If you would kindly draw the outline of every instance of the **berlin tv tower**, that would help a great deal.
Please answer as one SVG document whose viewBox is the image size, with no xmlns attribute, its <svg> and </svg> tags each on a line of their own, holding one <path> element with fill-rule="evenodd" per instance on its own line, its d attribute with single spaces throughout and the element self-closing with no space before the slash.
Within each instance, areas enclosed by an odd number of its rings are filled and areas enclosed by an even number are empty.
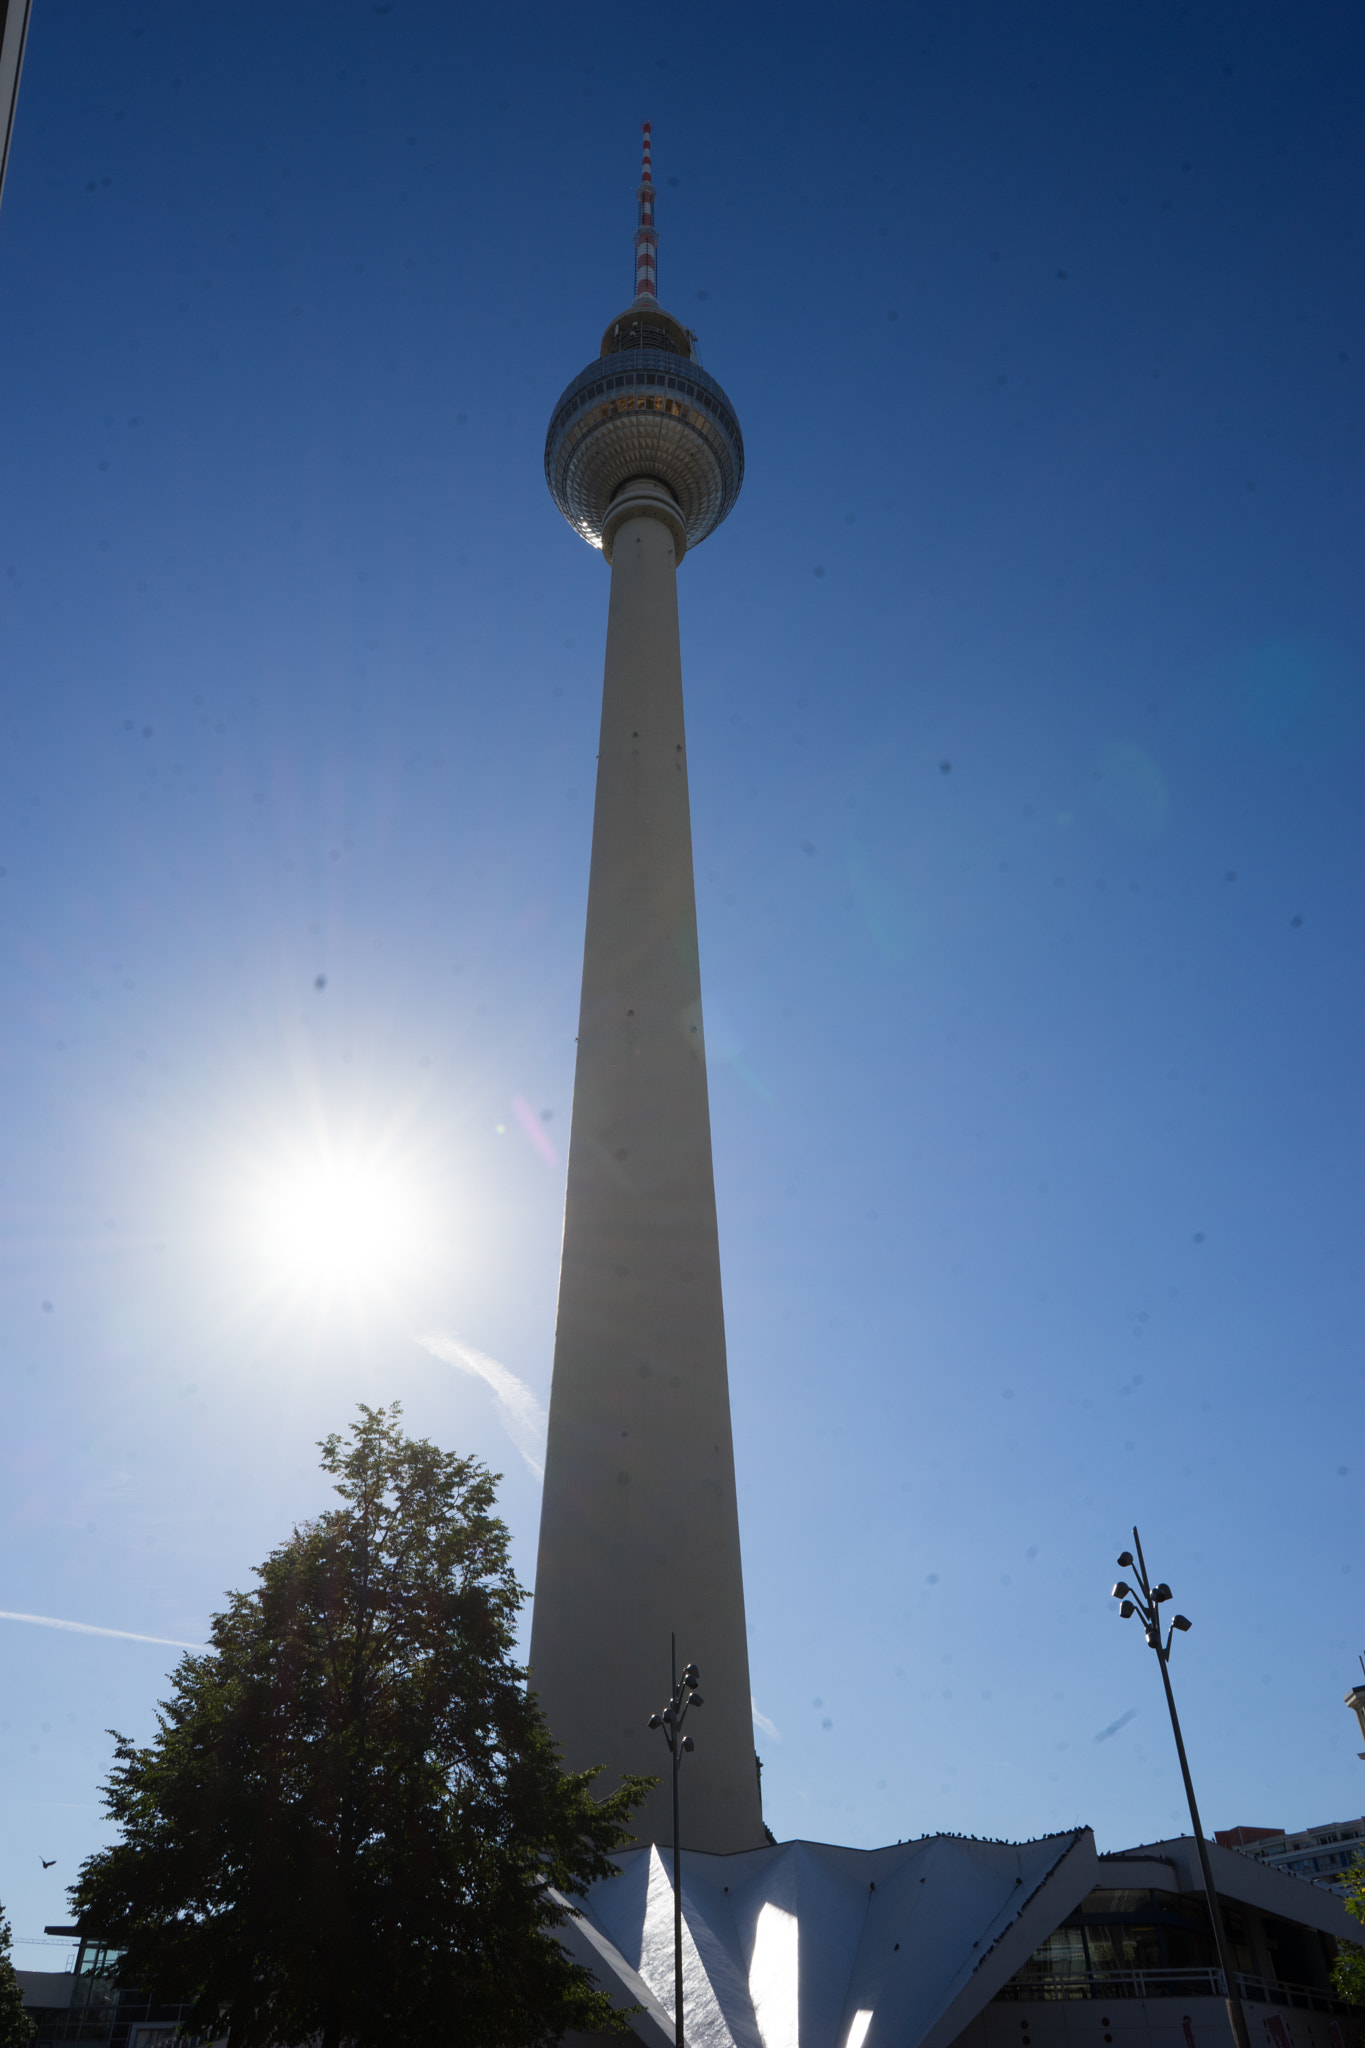
<svg viewBox="0 0 1365 2048">
<path fill-rule="evenodd" d="M 657 1773 L 662 1758 L 646 1724 L 668 1689 L 669 1641 L 700 1668 L 704 1701 L 686 1774 L 681 1835 L 688 1849 L 730 1853 L 764 1842 L 754 1750 L 701 1004 L 676 589 L 677 564 L 730 513 L 743 480 L 743 442 L 731 402 L 698 360 L 695 335 L 659 306 L 649 123 L 645 124 L 633 301 L 606 329 L 598 358 L 570 383 L 554 410 L 545 445 L 546 479 L 560 512 L 612 567 L 557 1329 L 530 1654 L 531 1682 L 570 1770 L 603 1765 L 605 1790 L 626 1772 Z M 643 1840 L 672 1840 L 670 1790 L 661 1782 L 636 1821 Z"/>
</svg>

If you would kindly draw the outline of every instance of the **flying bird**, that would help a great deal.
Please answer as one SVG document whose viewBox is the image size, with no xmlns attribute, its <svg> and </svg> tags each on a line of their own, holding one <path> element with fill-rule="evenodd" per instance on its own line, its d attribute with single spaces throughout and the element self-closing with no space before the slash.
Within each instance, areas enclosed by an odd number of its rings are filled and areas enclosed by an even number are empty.
<svg viewBox="0 0 1365 2048">
<path fill-rule="evenodd" d="M 56 1859 L 42 1859 L 40 1856 L 40 1861 L 44 1869 L 54 1867 Z"/>
</svg>

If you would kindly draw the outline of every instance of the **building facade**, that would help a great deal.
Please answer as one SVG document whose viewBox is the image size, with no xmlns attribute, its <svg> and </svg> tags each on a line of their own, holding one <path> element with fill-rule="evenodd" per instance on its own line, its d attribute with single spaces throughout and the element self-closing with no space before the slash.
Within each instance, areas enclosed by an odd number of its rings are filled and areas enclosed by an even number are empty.
<svg viewBox="0 0 1365 2048">
<path fill-rule="evenodd" d="M 1264 1864 L 1343 1894 L 1345 1874 L 1358 1859 L 1365 1858 L 1365 1817 L 1324 1824 L 1297 1832 L 1250 1827 L 1215 1832 L 1215 1841 L 1226 1847 L 1236 1849 Z"/>
<path fill-rule="evenodd" d="M 1186 1836 L 1100 1856 L 1086 1828 L 1021 1844 L 944 1835 L 867 1851 L 798 1841 L 725 1855 L 682 1852 L 687 2048 L 1228 2048 L 1228 2020 L 1194 1841 Z M 1338 1944 L 1360 1930 L 1329 1891 L 1215 1844 L 1209 1851 L 1254 2048 L 1365 2048 L 1365 2015 L 1334 1997 L 1330 1973 Z M 594 1887 L 564 1932 L 565 1944 L 619 2006 L 635 2008 L 622 2048 L 673 2048 L 673 1901 L 669 1856 L 652 1843 L 620 1854 L 618 1876 Z M 27 2003 L 40 2022 L 39 2048 L 167 2048 L 181 2008 L 156 2006 L 118 1983 L 117 1954 L 89 1941 L 66 1977 L 20 1972 Z"/>
<path fill-rule="evenodd" d="M 47 1928 L 48 1935 L 73 1935 L 78 1944 L 72 1969 L 60 1972 L 15 1970 L 26 2009 L 36 2026 L 33 2048 L 173 2048 L 186 2009 L 182 2004 L 157 2001 L 121 1981 L 119 1950 L 70 1928 Z M 225 2048 L 225 2043 L 199 2044 L 199 2048 Z"/>
<path fill-rule="evenodd" d="M 1101 1879 L 961 2037 L 963 2048 L 1108 2048 L 1224 2048 L 1229 2033 L 1224 1991 L 1194 1843 L 1188 1836 L 1100 1858 Z M 1350 2048 L 1361 2041 L 1362 2014 L 1337 1997 L 1332 1986 L 1332 1963 L 1351 1923 L 1336 1905 L 1314 1897 L 1309 1886 L 1283 1874 L 1239 1869 L 1235 1852 L 1209 1852 L 1251 2038 L 1269 2048 Z"/>
</svg>

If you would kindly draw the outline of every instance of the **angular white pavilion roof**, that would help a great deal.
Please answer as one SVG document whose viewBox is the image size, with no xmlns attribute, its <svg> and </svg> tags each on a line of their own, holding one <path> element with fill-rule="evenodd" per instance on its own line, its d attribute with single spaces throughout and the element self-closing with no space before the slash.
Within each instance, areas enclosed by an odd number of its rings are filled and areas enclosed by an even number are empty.
<svg viewBox="0 0 1365 2048">
<path fill-rule="evenodd" d="M 872 1851 L 798 1841 L 731 1855 L 683 1854 L 684 2008 L 688 2048 L 945 2048 L 1093 1887 L 1099 1866 L 1088 1828 L 1018 1844 L 940 1835 Z M 631 2023 L 644 2048 L 672 2048 L 674 1951 L 671 1851 L 648 1845 L 621 1855 L 619 1875 L 595 1887 L 560 1937 L 617 2004 L 644 2007 Z"/>
</svg>

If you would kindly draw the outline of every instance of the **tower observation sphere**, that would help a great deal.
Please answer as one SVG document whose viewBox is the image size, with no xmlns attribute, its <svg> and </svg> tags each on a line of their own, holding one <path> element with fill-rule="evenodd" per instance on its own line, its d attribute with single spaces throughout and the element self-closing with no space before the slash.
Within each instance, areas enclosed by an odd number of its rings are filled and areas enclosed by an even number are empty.
<svg viewBox="0 0 1365 2048">
<path fill-rule="evenodd" d="M 599 357 L 571 381 L 554 408 L 545 447 L 545 473 L 554 502 L 572 527 L 611 561 L 614 532 L 620 523 L 612 508 L 628 484 L 647 480 L 663 487 L 666 499 L 653 516 L 666 516 L 671 499 L 678 557 L 709 535 L 733 509 L 743 480 L 743 442 L 735 410 L 720 384 L 701 367 L 695 333 L 661 308 L 656 295 L 656 246 L 649 127 L 646 123 L 636 246 L 636 297 L 604 332 Z"/>
</svg>

